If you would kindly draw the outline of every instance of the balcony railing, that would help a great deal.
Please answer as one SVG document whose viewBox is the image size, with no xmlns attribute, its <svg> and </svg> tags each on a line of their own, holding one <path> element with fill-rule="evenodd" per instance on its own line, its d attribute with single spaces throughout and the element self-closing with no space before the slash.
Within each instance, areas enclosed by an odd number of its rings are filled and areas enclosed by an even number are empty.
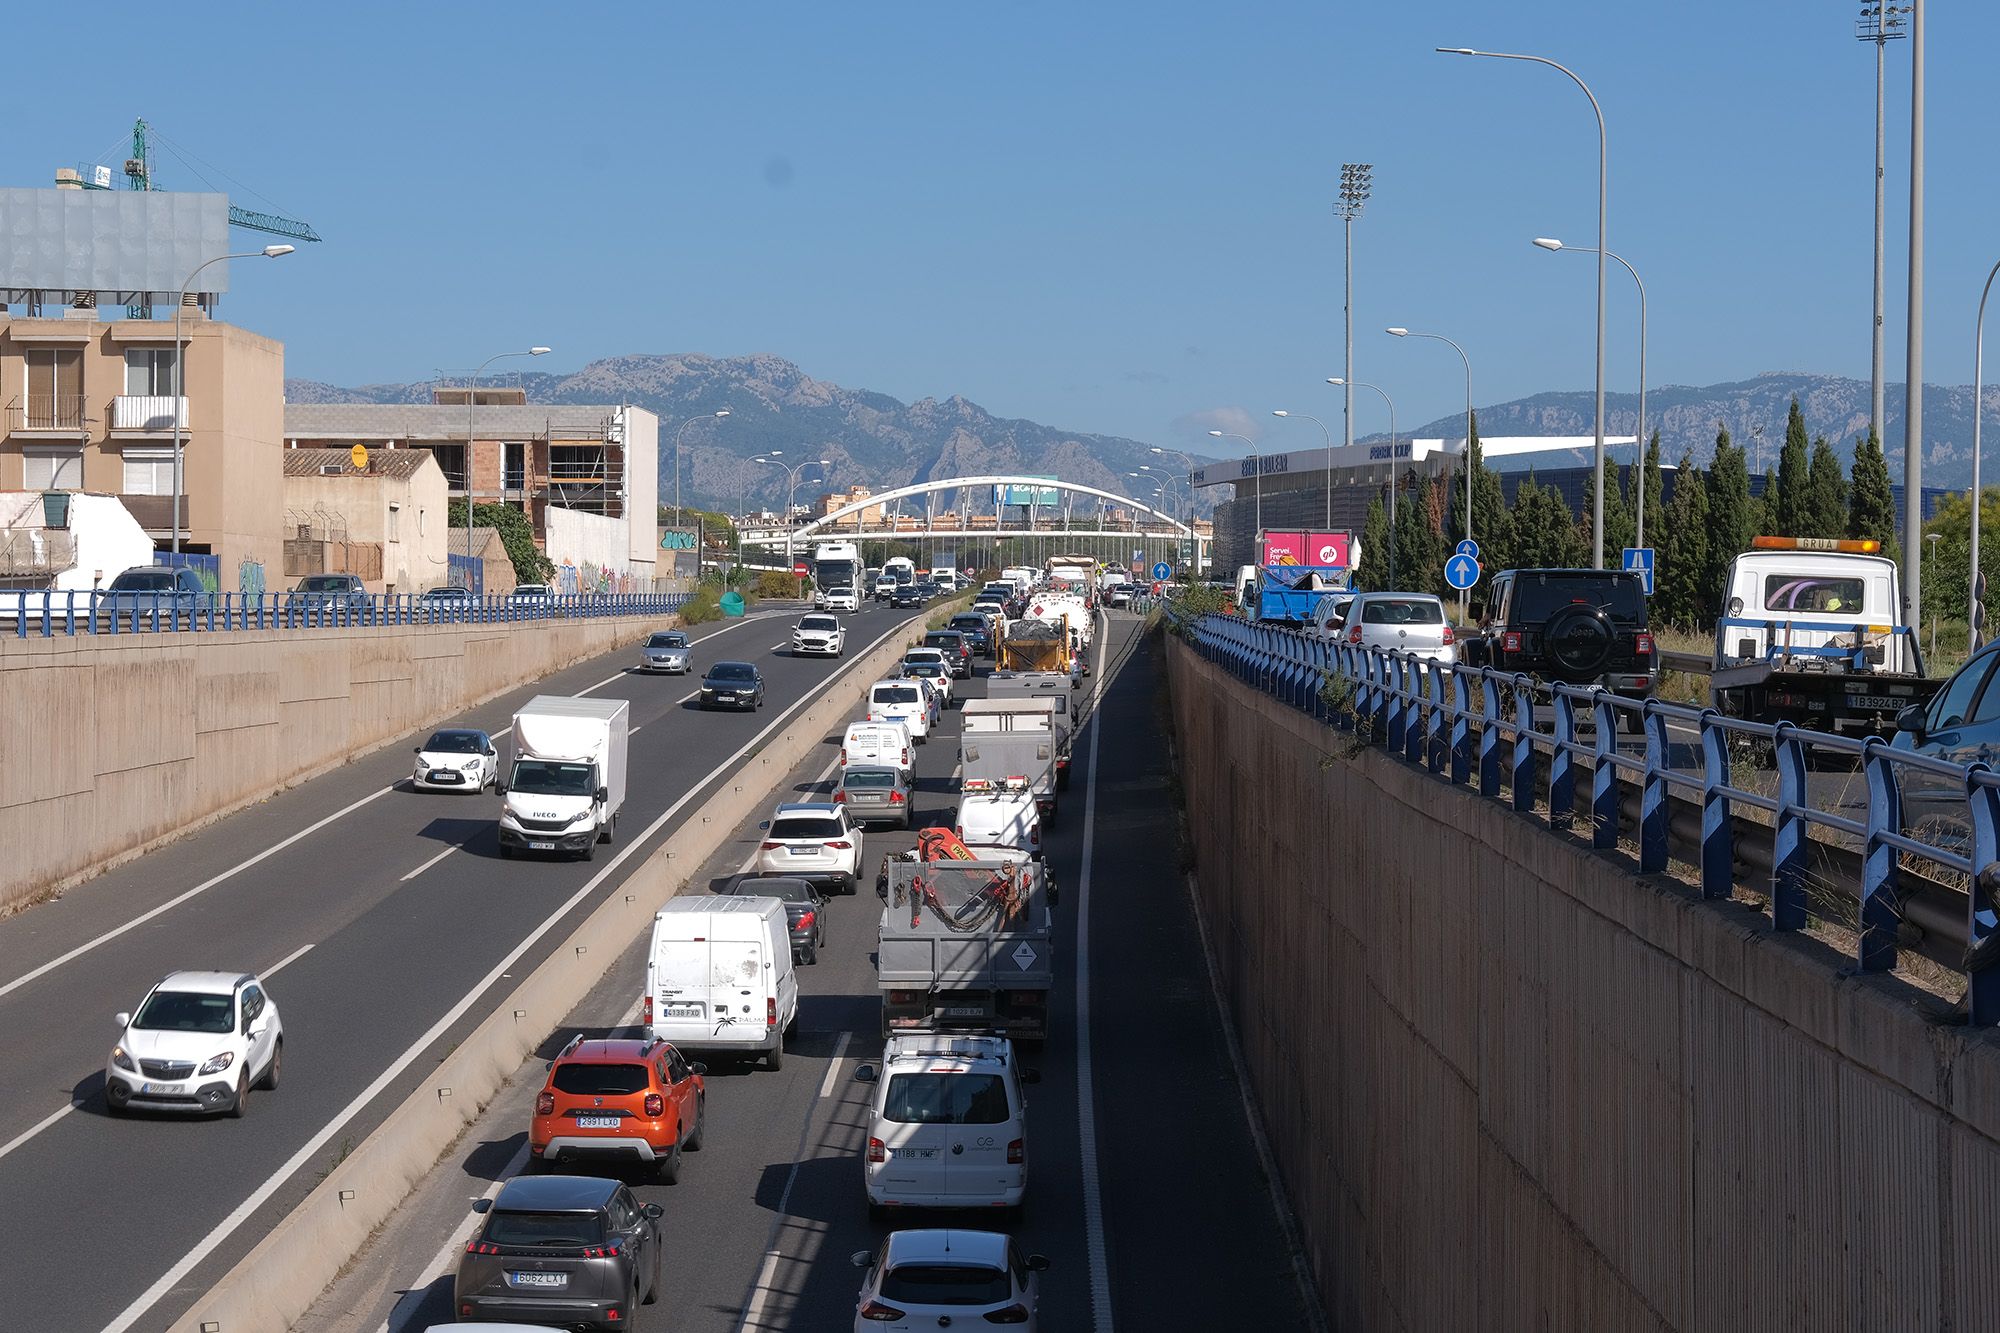
<svg viewBox="0 0 2000 1333">
<path fill-rule="evenodd" d="M 82 395 L 53 395 L 32 394 L 14 398 L 8 405 L 8 427 L 14 431 L 38 431 L 80 433 L 84 425 L 84 399 Z"/>
<path fill-rule="evenodd" d="M 173 525 L 173 495 L 121 494 L 118 498 L 139 525 L 148 532 L 170 533 Z M 187 531 L 187 503 L 184 498 L 181 518 L 183 534 Z"/>
<path fill-rule="evenodd" d="M 187 425 L 187 398 L 168 395 L 120 395 L 111 399 L 109 417 L 111 429 L 125 431 L 165 432 L 174 429 L 176 415 L 183 430 Z"/>
</svg>

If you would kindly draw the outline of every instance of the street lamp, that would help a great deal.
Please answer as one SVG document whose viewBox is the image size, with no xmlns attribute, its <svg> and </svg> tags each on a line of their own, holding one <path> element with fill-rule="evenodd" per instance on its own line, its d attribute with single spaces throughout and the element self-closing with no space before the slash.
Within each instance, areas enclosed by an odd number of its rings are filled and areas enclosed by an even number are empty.
<svg viewBox="0 0 2000 1333">
<path fill-rule="evenodd" d="M 1390 536 L 1388 544 L 1387 568 L 1390 590 L 1395 588 L 1395 545 L 1396 499 L 1400 481 L 1394 405 L 1388 394 L 1378 386 L 1371 383 L 1349 381 L 1341 377 L 1328 377 L 1327 383 L 1343 388 L 1361 387 L 1370 389 L 1380 395 L 1388 408 L 1390 428 L 1390 477 L 1388 517 Z"/>
<path fill-rule="evenodd" d="M 488 358 L 473 374 L 467 389 L 468 401 L 468 429 L 465 450 L 465 474 L 467 509 L 467 535 L 466 554 L 469 561 L 473 556 L 473 512 L 475 499 L 472 480 L 473 438 L 477 380 L 490 365 L 501 359 L 547 355 L 552 349 L 546 346 L 535 346 L 523 351 L 503 352 Z M 505 484 L 505 457 L 501 459 L 502 475 L 502 497 L 504 502 Z"/>
<path fill-rule="evenodd" d="M 1344 383 L 1351 383 L 1353 375 L 1352 282 L 1353 269 L 1352 258 L 1353 224 L 1370 195 L 1372 180 L 1372 163 L 1347 163 L 1342 166 L 1339 189 L 1340 201 L 1335 210 L 1344 222 L 1345 281 L 1344 296 Z M 1351 387 L 1343 394 L 1344 444 L 1349 447 L 1354 444 L 1352 394 Z"/>
<path fill-rule="evenodd" d="M 1549 66 L 1567 76 L 1584 92 L 1596 117 L 1600 140 L 1597 257 L 1595 405 L 1595 502 L 1593 512 L 1594 568 L 1604 569 L 1604 500 L 1605 432 L 1604 414 L 1606 277 L 1608 198 L 1608 154 L 1606 130 L 1602 110 L 1590 88 L 1573 71 L 1555 61 L 1535 55 L 1439 47 L 1438 53 L 1521 61 Z"/>
<path fill-rule="evenodd" d="M 680 481 L 681 465 L 681 436 L 687 427 L 698 421 L 723 419 L 731 415 L 730 409 L 725 408 L 709 413 L 699 414 L 682 422 L 674 433 L 675 483 L 675 524 L 680 525 L 685 522 L 682 511 Z"/>
<path fill-rule="evenodd" d="M 1473 458 L 1471 452 L 1473 429 L 1473 414 L 1469 359 L 1460 345 L 1444 335 L 1417 332 L 1401 327 L 1391 327 L 1384 332 L 1399 337 L 1414 337 L 1444 342 L 1458 352 L 1465 367 L 1465 400 L 1466 422 L 1465 461 L 1466 483 L 1464 537 L 1469 540 L 1473 538 Z M 1463 616 L 1469 594 L 1461 590 L 1461 612 Z"/>
<path fill-rule="evenodd" d="M 1273 409 L 1272 416 L 1288 419 L 1295 416 L 1312 422 L 1321 429 L 1328 455 L 1325 486 L 1326 492 L 1325 529 L 1331 531 L 1332 447 L 1330 431 L 1318 418 L 1305 414 L 1292 413 L 1282 409 Z"/>
<path fill-rule="evenodd" d="M 1875 44 L 1876 97 L 1875 112 L 1874 230 L 1873 271 L 1873 319 L 1871 335 L 1871 427 L 1879 445 L 1885 429 L 1884 317 L 1885 154 L 1884 49 L 1886 42 L 1905 37 L 1903 16 L 1911 12 L 1910 4 L 1897 5 L 1885 0 L 1863 0 L 1856 32 L 1857 39 Z"/>
<path fill-rule="evenodd" d="M 1639 481 L 1635 517 L 1635 546 L 1644 547 L 1644 509 L 1646 486 L 1645 463 L 1649 446 L 1646 427 L 1647 298 L 1643 282 L 1633 266 L 1621 256 L 1611 252 L 1607 257 L 1620 263 L 1634 279 L 1638 291 L 1640 312 L 1639 365 L 1639 398 L 1637 435 L 1639 468 Z M 1582 254 L 1596 253 L 1593 249 L 1578 247 L 1565 247 L 1562 241 L 1552 238 L 1535 238 L 1531 244 L 1552 252 L 1565 251 Z"/>
<path fill-rule="evenodd" d="M 801 473 L 809 468 L 831 466 L 831 460 L 825 459 L 807 460 L 789 467 L 780 459 L 774 457 L 753 459 L 776 467 L 786 474 L 788 487 L 788 502 L 784 517 L 786 529 L 786 567 L 788 571 L 795 570 L 794 555 L 796 488 Z M 773 455 L 779 455 L 783 451 L 774 449 L 768 452 Z"/>
<path fill-rule="evenodd" d="M 172 406 L 174 421 L 173 450 L 173 501 L 171 549 L 177 556 L 181 551 L 183 493 L 183 423 L 185 398 L 184 365 L 184 338 L 182 330 L 182 315 L 188 291 L 201 271 L 213 264 L 236 258 L 264 257 L 275 258 L 294 253 L 295 247 L 289 244 L 274 244 L 258 251 L 226 254 L 214 257 L 197 266 L 182 285 L 175 308 L 174 402 Z"/>
<path fill-rule="evenodd" d="M 1255 451 L 1256 441 L 1242 435 L 1224 432 L 1218 429 L 1212 429 L 1208 432 L 1212 437 L 1239 440 L 1253 448 L 1248 457 L 1253 465 L 1255 477 L 1255 536 L 1253 540 L 1253 563 L 1261 561 L 1262 552 L 1259 548 L 1263 537 L 1261 514 L 1261 456 Z"/>
<path fill-rule="evenodd" d="M 1202 569 L 1202 542 L 1193 527 L 1196 516 L 1196 507 L 1191 476 L 1194 469 L 1194 460 L 1188 455 L 1179 451 L 1155 446 L 1148 449 L 1151 453 L 1161 455 L 1171 454 L 1182 461 L 1188 469 L 1188 485 L 1189 491 L 1186 523 L 1189 530 L 1189 540 L 1192 553 L 1192 561 L 1197 577 Z"/>
<path fill-rule="evenodd" d="M 1970 494 L 1969 583 L 1968 617 L 1969 621 L 1968 651 L 1976 651 L 1983 640 L 1983 589 L 1980 568 L 1981 511 L 1982 507 L 1981 456 L 1983 412 L 1983 326 L 1985 307 L 1996 277 L 2000 275 L 2000 262 L 1990 270 L 1981 296 L 1976 321 L 1974 357 L 1975 368 L 1974 391 L 1973 451 Z M 1928 534 L 1934 541 L 1938 534 Z"/>
</svg>

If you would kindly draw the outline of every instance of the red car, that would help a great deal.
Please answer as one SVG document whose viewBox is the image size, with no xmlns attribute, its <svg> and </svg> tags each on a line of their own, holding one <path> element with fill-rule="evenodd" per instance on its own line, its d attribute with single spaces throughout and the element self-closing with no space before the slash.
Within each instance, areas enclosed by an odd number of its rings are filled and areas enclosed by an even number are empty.
<svg viewBox="0 0 2000 1333">
<path fill-rule="evenodd" d="M 614 1039 L 586 1040 L 579 1035 L 548 1065 L 548 1077 L 537 1099 L 530 1131 L 530 1169 L 540 1164 L 594 1160 L 644 1163 L 661 1183 L 676 1183 L 684 1151 L 699 1150 L 704 1132 L 706 1066 L 686 1061 L 674 1047 L 662 1040 Z"/>
</svg>

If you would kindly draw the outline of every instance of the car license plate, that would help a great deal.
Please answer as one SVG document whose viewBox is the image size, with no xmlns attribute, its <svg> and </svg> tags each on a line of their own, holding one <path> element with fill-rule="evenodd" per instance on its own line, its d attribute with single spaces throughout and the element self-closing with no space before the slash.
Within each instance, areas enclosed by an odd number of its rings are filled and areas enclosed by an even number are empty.
<svg viewBox="0 0 2000 1333">
<path fill-rule="evenodd" d="M 433 782 L 458 782 L 460 774 L 451 770 L 435 770 L 430 771 L 429 780 Z"/>
<path fill-rule="evenodd" d="M 957 1006 L 944 1008 L 941 1012 L 948 1017 L 983 1017 L 986 1011 L 984 1006 Z"/>
<path fill-rule="evenodd" d="M 810 847 L 793 846 L 789 848 L 790 854 L 796 856 L 809 856 L 818 854 L 819 849 Z"/>
<path fill-rule="evenodd" d="M 1858 709 L 1891 712 L 1898 711 L 1912 700 L 1881 696 L 1868 696 L 1850 695 L 1847 699 L 1848 706 Z"/>
<path fill-rule="evenodd" d="M 703 1006 L 696 1004 L 678 1004 L 667 1006 L 665 1012 L 668 1018 L 687 1018 L 698 1019 L 703 1016 Z"/>
<path fill-rule="evenodd" d="M 575 1122 L 579 1128 L 598 1129 L 604 1129 L 617 1128 L 620 1122 L 620 1117 L 614 1116 L 578 1115 Z"/>
<path fill-rule="evenodd" d="M 932 1160 L 937 1158 L 939 1151 L 936 1146 L 915 1148 L 901 1147 L 892 1150 L 894 1156 L 901 1159 L 920 1160 Z"/>
<path fill-rule="evenodd" d="M 510 1285 L 519 1288 L 561 1289 L 566 1287 L 568 1274 L 560 1272 L 514 1271 L 507 1274 Z"/>
<path fill-rule="evenodd" d="M 556 849 L 556 844 L 552 842 L 531 842 L 527 845 L 531 850 L 546 851 L 551 851 Z"/>
<path fill-rule="evenodd" d="M 170 1083 L 157 1083 L 149 1082 L 141 1085 L 141 1094 L 167 1094 L 176 1091 L 178 1085 Z"/>
</svg>

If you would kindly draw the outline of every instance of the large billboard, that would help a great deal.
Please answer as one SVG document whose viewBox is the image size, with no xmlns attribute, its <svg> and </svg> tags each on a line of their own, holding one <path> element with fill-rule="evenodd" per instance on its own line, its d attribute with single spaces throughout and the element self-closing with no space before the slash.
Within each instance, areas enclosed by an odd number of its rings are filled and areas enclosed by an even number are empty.
<svg viewBox="0 0 2000 1333">
<path fill-rule="evenodd" d="M 1309 566 L 1345 568 L 1350 564 L 1351 534 L 1344 532 L 1268 531 L 1263 534 L 1264 548 L 1261 563 L 1272 566 Z"/>
<path fill-rule="evenodd" d="M 172 303 L 197 267 L 229 250 L 227 198 L 222 194 L 159 191 L 0 188 L 0 292 L 103 293 L 119 303 Z M 212 264 L 201 272 L 197 290 L 206 293 L 227 292 L 229 264 Z"/>
<path fill-rule="evenodd" d="M 1058 488 L 1012 484 L 994 486 L 994 502 L 997 507 L 1015 506 L 1020 507 L 1038 506 L 1044 508 L 1052 508 L 1059 505 L 1062 493 Z M 1041 480 L 1056 481 L 1056 477 L 1042 477 Z"/>
</svg>

